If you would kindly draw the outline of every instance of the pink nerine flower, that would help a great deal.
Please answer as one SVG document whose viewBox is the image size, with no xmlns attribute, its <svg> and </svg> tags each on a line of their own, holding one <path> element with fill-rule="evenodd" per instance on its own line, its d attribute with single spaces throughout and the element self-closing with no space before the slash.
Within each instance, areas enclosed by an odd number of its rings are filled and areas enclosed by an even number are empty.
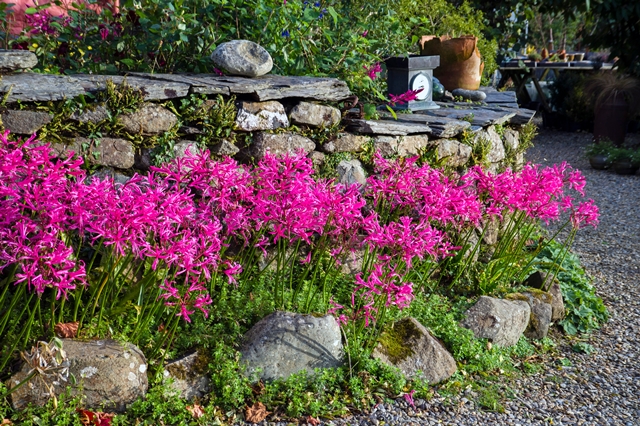
<svg viewBox="0 0 640 426">
<path fill-rule="evenodd" d="M 389 94 L 390 102 L 391 105 L 394 106 L 397 104 L 401 105 L 410 101 L 413 101 L 417 99 L 417 95 L 425 89 L 421 88 L 416 90 L 410 90 L 406 92 L 398 95 Z"/>
<path fill-rule="evenodd" d="M 363 66 L 363 68 L 367 71 L 367 75 L 373 80 L 374 80 L 379 77 L 376 75 L 382 72 L 382 69 L 380 63 L 377 63 L 370 67 Z"/>
</svg>

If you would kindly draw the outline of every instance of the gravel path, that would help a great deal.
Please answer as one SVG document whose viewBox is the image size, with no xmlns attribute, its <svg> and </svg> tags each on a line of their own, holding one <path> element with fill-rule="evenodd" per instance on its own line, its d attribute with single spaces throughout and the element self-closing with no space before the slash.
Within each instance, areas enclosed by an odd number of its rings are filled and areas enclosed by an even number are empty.
<svg viewBox="0 0 640 426">
<path fill-rule="evenodd" d="M 587 180 L 586 195 L 595 200 L 600 209 L 600 224 L 596 230 L 586 229 L 577 234 L 573 249 L 587 271 L 593 278 L 599 296 L 603 298 L 612 318 L 601 330 L 590 336 L 589 342 L 596 350 L 590 355 L 577 354 L 571 350 L 572 342 L 559 333 L 554 334 L 558 348 L 556 359 L 544 364 L 540 373 L 520 378 L 513 383 L 505 383 L 516 396 L 504 403 L 505 413 L 486 412 L 474 404 L 472 395 L 464 394 L 449 400 L 437 397 L 427 402 L 418 399 L 415 411 L 401 399 L 392 404 L 382 404 L 375 407 L 370 414 L 335 420 L 325 423 L 339 426 L 356 425 L 640 425 L 640 174 L 633 176 L 620 176 L 611 171 L 598 171 L 591 169 L 584 155 L 584 147 L 590 143 L 591 134 L 542 131 L 527 155 L 528 161 L 549 165 L 564 161 L 583 172 Z M 557 363 L 561 356 L 571 362 Z M 634 135 L 639 143 L 640 135 Z"/>
<path fill-rule="evenodd" d="M 562 366 L 556 362 L 545 363 L 543 372 L 522 378 L 508 385 L 516 397 L 504 403 L 505 413 L 494 413 L 483 411 L 463 395 L 446 402 L 441 398 L 435 398 L 428 402 L 418 401 L 415 411 L 402 400 L 376 407 L 369 416 L 359 416 L 332 422 L 337 425 L 429 425 L 444 424 L 469 425 L 640 425 L 640 174 L 633 176 L 620 176 L 611 171 L 598 171 L 591 169 L 584 155 L 584 147 L 591 142 L 591 134 L 542 131 L 527 154 L 527 161 L 548 165 L 564 161 L 583 172 L 587 180 L 586 195 L 595 200 L 600 209 L 600 224 L 596 230 L 586 229 L 577 234 L 573 248 L 588 273 L 592 275 L 599 296 L 603 298 L 612 318 L 600 331 L 592 335 L 589 342 L 597 350 L 591 355 L 577 354 L 570 349 L 571 343 L 560 334 L 556 334 L 559 354 L 570 361 L 570 366 Z"/>
</svg>

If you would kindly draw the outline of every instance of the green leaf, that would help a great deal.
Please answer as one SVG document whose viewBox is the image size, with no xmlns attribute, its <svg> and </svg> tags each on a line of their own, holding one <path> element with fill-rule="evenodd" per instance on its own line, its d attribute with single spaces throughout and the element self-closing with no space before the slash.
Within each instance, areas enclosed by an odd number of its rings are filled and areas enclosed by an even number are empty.
<svg viewBox="0 0 640 426">
<path fill-rule="evenodd" d="M 328 10 L 333 19 L 334 23 L 334 25 L 337 25 L 338 23 L 338 19 L 339 15 L 338 14 L 335 10 L 333 6 L 331 6 L 326 10 Z"/>
<path fill-rule="evenodd" d="M 37 9 L 33 7 L 28 7 L 30 8 L 25 9 L 25 14 L 29 14 L 29 15 L 37 13 Z"/>
</svg>

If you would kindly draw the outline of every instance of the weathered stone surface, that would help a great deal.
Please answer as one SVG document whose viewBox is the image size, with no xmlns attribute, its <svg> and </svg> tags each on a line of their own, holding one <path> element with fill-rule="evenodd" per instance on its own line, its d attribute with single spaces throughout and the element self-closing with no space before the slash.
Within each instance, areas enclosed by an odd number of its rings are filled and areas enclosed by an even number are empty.
<svg viewBox="0 0 640 426">
<path fill-rule="evenodd" d="M 208 360 L 206 355 L 196 352 L 169 363 L 165 366 L 163 374 L 166 384 L 170 383 L 168 379 L 172 379 L 171 388 L 178 392 L 179 397 L 189 401 L 195 398 L 201 398 L 208 394 L 211 389 L 211 380 L 208 375 Z"/>
<path fill-rule="evenodd" d="M 408 378 L 420 377 L 432 384 L 438 383 L 451 377 L 457 370 L 456 362 L 440 341 L 433 337 L 425 327 L 413 318 L 409 317 L 396 322 L 382 333 L 378 345 L 373 353 L 373 357 L 398 368 Z"/>
<path fill-rule="evenodd" d="M 70 119 L 76 121 L 83 123 L 91 122 L 92 123 L 98 123 L 102 121 L 106 120 L 110 117 L 110 113 L 105 104 L 98 104 L 93 107 L 89 107 L 82 112 L 76 111 L 71 115 Z"/>
<path fill-rule="evenodd" d="M 215 65 L 225 71 L 230 75 L 234 75 L 250 77 L 256 77 L 264 75 L 270 72 L 273 66 L 272 58 L 264 48 L 256 43 L 248 40 L 234 40 L 219 44 L 212 54 L 211 58 Z"/>
<path fill-rule="evenodd" d="M 0 95 L 5 96 L 8 92 L 7 102 L 8 104 L 18 101 L 26 102 L 45 101 L 55 101 L 72 98 L 85 93 L 85 90 L 80 86 L 76 80 L 69 76 L 28 73 L 18 73 L 4 76 L 0 82 Z"/>
<path fill-rule="evenodd" d="M 6 129 L 15 134 L 27 135 L 31 135 L 52 121 L 53 115 L 47 112 L 22 110 L 7 110 L 1 114 L 2 123 Z"/>
<path fill-rule="evenodd" d="M 398 121 L 417 123 L 423 123 L 428 125 L 430 130 L 426 133 L 435 138 L 451 138 L 458 135 L 471 126 L 470 122 L 444 117 L 440 117 L 428 115 L 423 111 L 419 111 L 412 114 L 397 114 Z M 391 117 L 389 113 L 382 112 L 381 116 L 387 118 Z"/>
<path fill-rule="evenodd" d="M 423 123 L 419 123 L 403 121 L 354 119 L 347 119 L 343 121 L 347 124 L 348 130 L 366 134 L 383 135 L 397 135 L 399 136 L 411 134 L 426 134 L 432 132 L 429 126 Z"/>
<path fill-rule="evenodd" d="M 178 119 L 175 114 L 159 105 L 149 103 L 143 105 L 138 111 L 121 115 L 118 118 L 119 123 L 122 124 L 125 130 L 130 133 L 135 134 L 141 133 L 147 135 L 159 134 L 169 130 L 177 123 Z"/>
<path fill-rule="evenodd" d="M 565 310 L 560 283 L 552 275 L 540 271 L 536 271 L 525 280 L 524 284 L 530 287 L 547 291 L 552 295 L 552 299 L 551 303 L 552 309 L 552 321 L 557 321 L 563 319 L 565 315 Z M 552 278 L 553 282 L 551 283 Z"/>
<path fill-rule="evenodd" d="M 515 125 L 524 125 L 530 123 L 533 119 L 537 111 L 521 108 L 516 109 L 511 107 L 510 111 L 515 112 L 515 116 L 510 119 L 508 123 Z"/>
<path fill-rule="evenodd" d="M 455 97 L 460 97 L 466 100 L 469 100 L 475 102 L 481 102 L 487 97 L 486 93 L 479 90 L 469 90 L 457 88 L 452 91 L 452 95 Z"/>
<path fill-rule="evenodd" d="M 143 171 L 148 171 L 152 164 L 152 159 L 151 155 L 153 150 L 146 148 L 141 148 L 135 152 L 134 159 L 134 167 Z"/>
<path fill-rule="evenodd" d="M 356 275 L 358 273 L 362 272 L 363 263 L 365 254 L 364 250 L 358 250 L 347 253 L 340 267 L 342 274 Z"/>
<path fill-rule="evenodd" d="M 503 160 L 506 156 L 505 150 L 500 135 L 496 131 L 494 126 L 490 126 L 480 131 L 475 134 L 474 139 L 474 143 L 478 143 L 481 139 L 490 142 L 490 149 L 487 155 L 486 160 L 491 163 L 497 163 Z"/>
<path fill-rule="evenodd" d="M 519 132 L 512 129 L 506 128 L 504 130 L 503 137 L 504 147 L 512 152 L 517 150 L 519 146 Z"/>
<path fill-rule="evenodd" d="M 484 220 L 478 230 L 481 233 L 483 242 L 488 245 L 492 245 L 497 244 L 500 227 L 500 223 L 497 218 L 493 217 L 494 218 Z"/>
<path fill-rule="evenodd" d="M 140 91 L 143 95 L 144 99 L 148 101 L 173 99 L 174 98 L 186 97 L 189 93 L 190 85 L 178 82 L 156 80 L 135 76 L 92 75 L 84 74 L 75 74 L 72 81 L 77 81 L 80 86 L 87 92 L 94 93 L 105 90 L 107 81 L 109 80 L 118 85 L 124 82 L 131 87 Z"/>
<path fill-rule="evenodd" d="M 90 162 L 94 164 L 122 169 L 127 169 L 133 167 L 135 163 L 135 154 L 133 146 L 129 141 L 123 139 L 109 138 L 104 138 L 93 140 L 79 137 L 74 139 L 71 143 L 65 144 L 53 143 L 51 147 L 55 154 L 59 157 L 67 157 L 71 151 L 82 156 Z"/>
<path fill-rule="evenodd" d="M 188 153 L 193 154 L 199 154 L 200 150 L 197 143 L 193 141 L 185 140 L 178 140 L 174 145 L 174 154 L 176 158 L 182 158 L 187 157 Z"/>
<path fill-rule="evenodd" d="M 474 126 L 485 127 L 496 124 L 502 124 L 507 122 L 517 114 L 513 111 L 499 108 L 494 108 L 496 109 L 481 107 L 457 106 L 453 108 L 449 105 L 441 103 L 437 103 L 442 107 L 440 109 L 426 110 L 422 112 L 425 114 L 440 117 L 445 117 L 458 120 L 469 121 Z"/>
<path fill-rule="evenodd" d="M 441 139 L 430 142 L 436 145 L 437 158 L 440 159 L 447 158 L 447 163 L 454 167 L 459 167 L 465 165 L 471 157 L 472 151 L 471 147 L 456 140 L 450 139 Z"/>
<path fill-rule="evenodd" d="M 300 102 L 291 110 L 290 119 L 293 124 L 306 125 L 314 127 L 330 127 L 339 123 L 341 119 L 341 114 L 340 110 L 334 107 L 315 104 L 316 103 L 304 102 Z"/>
<path fill-rule="evenodd" d="M 490 105 L 502 106 L 514 108 L 518 108 L 516 92 L 514 91 L 506 91 L 500 92 L 493 88 L 489 87 L 481 87 L 480 90 L 484 92 L 486 95 L 484 102 Z"/>
<path fill-rule="evenodd" d="M 289 120 L 287 116 L 283 105 L 276 101 L 269 101 L 267 102 L 241 102 L 239 106 L 238 113 L 236 119 L 236 128 L 243 131 L 270 130 L 282 127 L 289 127 Z"/>
<path fill-rule="evenodd" d="M 517 300 L 513 301 L 509 300 L 503 300 L 485 296 L 481 296 L 476 304 L 467 311 L 461 325 L 473 331 L 476 338 L 487 338 L 492 340 L 494 344 L 505 347 L 512 346 L 516 344 L 528 325 L 531 312 L 528 302 Z"/>
<path fill-rule="evenodd" d="M 347 185 L 357 184 L 362 187 L 366 185 L 366 173 L 362 165 L 359 160 L 348 160 L 350 161 L 342 160 L 336 168 L 336 172 L 338 176 L 338 182 Z"/>
<path fill-rule="evenodd" d="M 328 142 L 319 147 L 326 153 L 343 152 L 349 152 L 354 153 L 361 152 L 366 144 L 372 139 L 368 136 L 356 135 L 349 133 L 339 133 L 336 139 Z"/>
<path fill-rule="evenodd" d="M 321 152 L 317 151 L 314 151 L 310 153 L 308 157 L 312 160 L 314 167 L 320 167 L 324 164 L 325 160 L 325 154 Z"/>
<path fill-rule="evenodd" d="M 19 70 L 30 69 L 37 65 L 37 58 L 36 54 L 27 50 L 5 50 L 3 48 L 0 52 L 0 73 L 7 73 Z"/>
<path fill-rule="evenodd" d="M 232 157 L 237 154 L 240 150 L 236 145 L 227 140 L 223 140 L 216 144 L 209 147 L 210 152 L 217 155 L 222 156 L 227 156 Z"/>
<path fill-rule="evenodd" d="M 395 136 L 376 136 L 373 140 L 374 146 L 374 150 L 378 152 L 385 157 L 390 157 L 396 154 L 399 138 Z"/>
<path fill-rule="evenodd" d="M 250 378 L 254 373 L 264 380 L 285 379 L 292 374 L 305 370 L 309 374 L 313 374 L 315 368 L 332 368 L 341 366 L 343 353 L 342 338 L 339 326 L 334 317 L 329 315 L 320 317 L 278 311 L 266 317 L 257 323 L 244 337 L 244 341 L 240 349 L 242 360 L 247 367 L 245 372 Z"/>
<path fill-rule="evenodd" d="M 69 372 L 75 376 L 78 385 L 72 387 L 74 395 L 81 393 L 86 397 L 83 401 L 83 407 L 91 409 L 104 409 L 121 412 L 125 410 L 126 406 L 145 394 L 148 387 L 147 366 L 143 353 L 135 346 L 130 344 L 123 345 L 113 340 L 97 340 L 85 342 L 69 339 L 62 339 L 64 351 L 69 362 Z M 45 404 L 49 398 L 49 393 L 42 382 L 34 378 L 11 394 L 12 403 L 15 409 L 22 410 L 30 403 L 41 406 Z M 12 388 L 26 378 L 30 370 L 30 366 L 24 365 L 20 371 L 12 376 L 9 383 Z M 53 381 L 52 385 L 56 395 L 60 395 L 69 383 Z"/>
<path fill-rule="evenodd" d="M 262 159 L 267 151 L 274 155 L 282 155 L 287 154 L 291 155 L 296 154 L 299 150 L 303 150 L 307 154 L 315 150 L 315 144 L 311 139 L 295 134 L 289 132 L 279 133 L 272 133 L 258 132 L 254 137 L 253 142 L 249 148 L 248 152 L 250 156 L 257 159 Z"/>
<path fill-rule="evenodd" d="M 509 298 L 515 298 L 517 299 L 520 294 L 528 302 L 531 309 L 531 313 L 529 323 L 524 333 L 527 338 L 532 339 L 542 339 L 547 336 L 550 324 L 552 320 L 552 308 L 551 304 L 554 297 L 549 293 L 537 290 L 535 291 L 529 291 L 514 295 Z"/>
<path fill-rule="evenodd" d="M 374 149 L 380 152 L 383 156 L 392 156 L 396 155 L 402 157 L 409 157 L 419 155 L 421 150 L 430 145 L 428 136 L 424 135 L 408 135 L 406 136 L 378 136 L 374 138 Z"/>
</svg>

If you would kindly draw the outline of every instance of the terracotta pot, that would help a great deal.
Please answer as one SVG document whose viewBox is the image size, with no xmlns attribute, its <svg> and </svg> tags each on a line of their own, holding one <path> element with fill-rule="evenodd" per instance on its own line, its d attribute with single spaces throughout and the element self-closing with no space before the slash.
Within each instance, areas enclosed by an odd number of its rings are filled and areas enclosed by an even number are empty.
<svg viewBox="0 0 640 426">
<path fill-rule="evenodd" d="M 434 76 L 438 78 L 447 90 L 451 91 L 458 88 L 470 90 L 477 90 L 480 85 L 481 77 L 484 65 L 477 47 L 477 37 L 468 35 L 456 38 L 451 38 L 447 36 L 440 37 L 432 36 L 424 36 L 420 39 L 421 55 L 440 55 L 440 66 L 433 71 Z"/>
</svg>

